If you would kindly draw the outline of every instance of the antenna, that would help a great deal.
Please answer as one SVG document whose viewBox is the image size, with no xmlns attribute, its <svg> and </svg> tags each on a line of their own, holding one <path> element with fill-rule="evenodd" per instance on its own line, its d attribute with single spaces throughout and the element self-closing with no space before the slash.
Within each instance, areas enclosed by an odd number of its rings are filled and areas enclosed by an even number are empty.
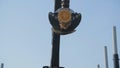
<svg viewBox="0 0 120 68">
<path fill-rule="evenodd" d="M 105 55 L 105 64 L 106 68 L 110 68 L 108 66 L 108 57 L 107 50 L 107 46 L 104 47 Z"/>
<path fill-rule="evenodd" d="M 114 51 L 113 58 L 114 64 L 114 68 L 119 68 L 119 57 L 117 47 L 117 37 L 116 30 L 116 26 L 113 26 L 113 45 Z"/>
</svg>

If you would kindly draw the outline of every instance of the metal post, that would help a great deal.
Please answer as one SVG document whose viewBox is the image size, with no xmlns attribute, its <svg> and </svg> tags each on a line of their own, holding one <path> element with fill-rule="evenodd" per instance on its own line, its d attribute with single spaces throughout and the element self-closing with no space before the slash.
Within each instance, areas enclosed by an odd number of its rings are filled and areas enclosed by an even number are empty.
<svg viewBox="0 0 120 68">
<path fill-rule="evenodd" d="M 55 33 L 54 31 L 53 33 L 52 46 L 52 51 L 51 64 L 51 68 L 57 67 L 58 68 L 59 68 L 59 53 L 60 41 L 60 35 Z"/>
<path fill-rule="evenodd" d="M 108 57 L 107 50 L 107 46 L 104 47 L 105 55 L 105 65 L 106 67 L 104 68 L 108 68 Z"/>
<path fill-rule="evenodd" d="M 59 54 L 60 40 L 60 34 L 58 34 L 54 32 L 52 32 L 53 37 L 52 35 L 53 39 L 52 40 L 52 52 L 51 63 L 50 67 L 52 68 L 56 67 L 59 68 Z M 61 0 L 55 0 L 55 6 L 54 11 L 55 11 L 61 7 Z"/>
<path fill-rule="evenodd" d="M 119 57 L 117 47 L 117 39 L 116 28 L 117 27 L 113 26 L 113 39 L 114 43 L 113 41 L 114 45 L 113 43 L 114 51 L 113 57 L 114 63 L 114 68 L 119 68 Z"/>
<path fill-rule="evenodd" d="M 52 42 L 52 53 L 51 62 L 51 66 L 49 67 L 53 68 L 55 67 L 58 68 L 62 68 L 64 67 L 59 67 L 59 58 L 60 44 L 60 34 L 58 34 L 53 31 L 52 33 L 53 37 Z M 65 6 L 67 9 L 69 6 L 69 0 L 55 0 L 55 6 L 54 11 L 55 11 L 63 6 L 61 5 L 62 1 L 66 4 L 62 5 Z"/>
<path fill-rule="evenodd" d="M 116 26 L 113 26 L 113 44 L 114 50 L 114 54 L 118 54 L 117 45 L 117 37 L 116 30 Z"/>
</svg>

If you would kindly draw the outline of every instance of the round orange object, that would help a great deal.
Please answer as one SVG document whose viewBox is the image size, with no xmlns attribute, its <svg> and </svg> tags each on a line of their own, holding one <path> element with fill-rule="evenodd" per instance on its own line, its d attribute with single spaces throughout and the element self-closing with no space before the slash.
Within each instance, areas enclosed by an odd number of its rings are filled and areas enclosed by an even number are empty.
<svg viewBox="0 0 120 68">
<path fill-rule="evenodd" d="M 70 22 L 71 18 L 71 12 L 70 11 L 66 9 L 63 9 L 59 11 L 58 14 L 58 18 L 59 22 L 66 23 Z"/>
</svg>

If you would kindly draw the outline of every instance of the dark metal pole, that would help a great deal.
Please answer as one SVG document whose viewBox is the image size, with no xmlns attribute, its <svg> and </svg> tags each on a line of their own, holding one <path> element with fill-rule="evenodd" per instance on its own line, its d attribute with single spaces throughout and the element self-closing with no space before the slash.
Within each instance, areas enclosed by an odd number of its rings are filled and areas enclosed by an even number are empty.
<svg viewBox="0 0 120 68">
<path fill-rule="evenodd" d="M 60 40 L 60 34 L 58 34 L 54 32 L 52 32 L 53 37 L 52 35 L 53 39 L 52 40 L 52 53 L 51 62 L 51 66 L 49 67 L 54 68 L 55 67 L 59 68 L 59 54 Z M 55 0 L 55 6 L 54 11 L 55 11 L 61 7 L 61 0 Z"/>
<path fill-rule="evenodd" d="M 107 50 L 107 46 L 104 47 L 105 55 L 105 68 L 109 68 L 108 63 L 108 55 Z"/>
<path fill-rule="evenodd" d="M 117 38 L 116 31 L 116 27 L 114 25 L 113 30 L 113 35 L 114 47 L 114 53 L 113 57 L 114 63 L 114 68 L 119 68 L 119 57 L 117 47 Z"/>
<path fill-rule="evenodd" d="M 51 64 L 51 68 L 57 67 L 58 68 L 59 68 L 59 53 L 60 41 L 60 35 L 55 33 L 54 31 L 53 33 L 52 46 L 52 53 Z"/>
<path fill-rule="evenodd" d="M 57 67 L 58 68 L 59 68 L 59 58 L 60 44 L 60 34 L 58 34 L 54 32 L 52 32 L 53 37 L 52 42 L 52 51 L 51 64 L 51 68 Z M 69 8 L 69 0 L 55 0 L 55 6 L 54 11 L 55 11 L 60 8 L 62 7 L 62 1 L 64 3 L 63 6 L 65 8 Z"/>
<path fill-rule="evenodd" d="M 114 62 L 114 68 L 119 68 L 119 59 L 118 54 L 114 54 L 113 56 L 114 60 L 113 58 Z"/>
</svg>

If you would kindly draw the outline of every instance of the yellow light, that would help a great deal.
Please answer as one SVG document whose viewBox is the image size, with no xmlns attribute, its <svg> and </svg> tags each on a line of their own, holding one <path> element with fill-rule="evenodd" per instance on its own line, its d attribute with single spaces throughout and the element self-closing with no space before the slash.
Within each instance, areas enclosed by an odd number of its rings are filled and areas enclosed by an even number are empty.
<svg viewBox="0 0 120 68">
<path fill-rule="evenodd" d="M 63 9 L 59 11 L 58 14 L 58 20 L 61 22 L 67 23 L 68 22 L 71 20 L 71 12 L 70 11 L 66 9 Z"/>
<path fill-rule="evenodd" d="M 71 18 L 71 11 L 67 9 L 62 9 L 58 11 L 58 20 L 60 24 L 60 27 L 63 29 L 67 29 L 70 24 Z"/>
</svg>

